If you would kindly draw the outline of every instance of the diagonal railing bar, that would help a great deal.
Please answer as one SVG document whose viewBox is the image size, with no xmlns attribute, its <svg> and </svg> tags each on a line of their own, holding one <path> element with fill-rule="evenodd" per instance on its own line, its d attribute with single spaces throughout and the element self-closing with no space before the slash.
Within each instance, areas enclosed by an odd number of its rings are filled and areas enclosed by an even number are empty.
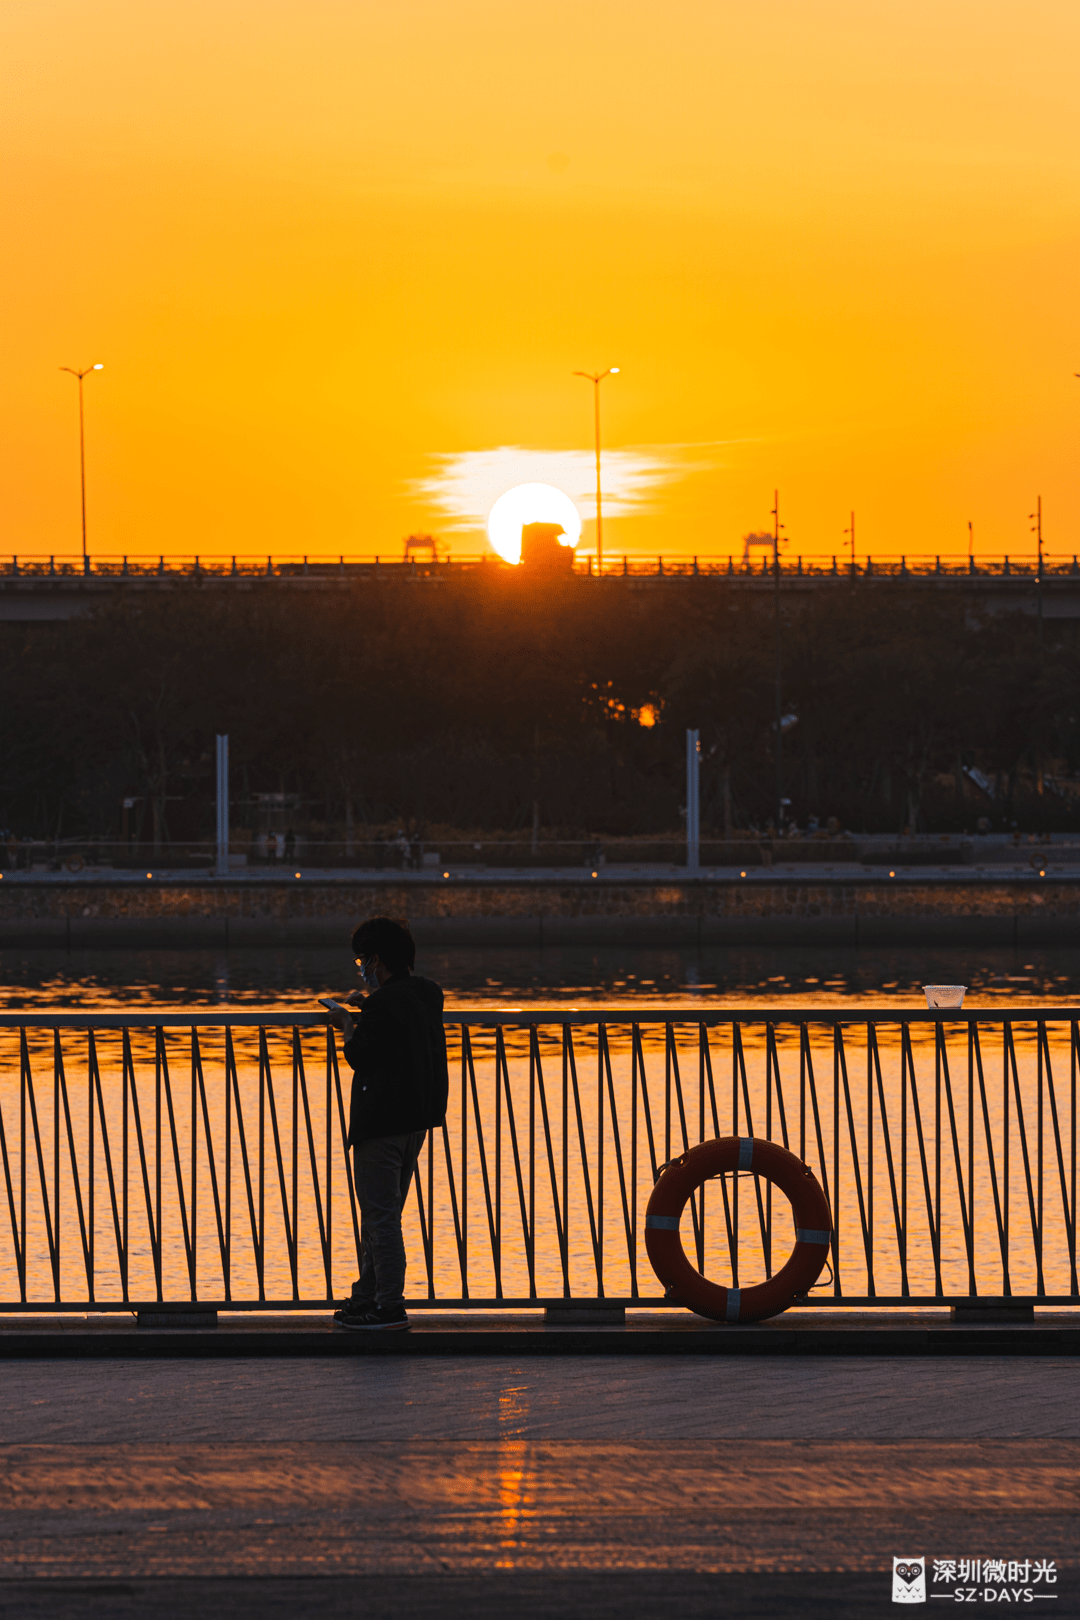
<svg viewBox="0 0 1080 1620">
<path fill-rule="evenodd" d="M 941 1237 L 940 1226 L 935 1214 L 921 1113 L 911 1040 L 908 1025 L 902 1025 L 902 1062 L 906 1067 L 911 1090 L 912 1106 L 924 1188 L 928 1227 L 931 1241 L 935 1278 L 935 1296 L 941 1296 L 943 1292 L 941 1265 Z"/>
<path fill-rule="evenodd" d="M 873 1076 L 872 1025 L 868 1019 L 867 1028 L 866 1114 L 865 1147 L 866 1222 L 869 1235 L 869 1248 L 871 1260 L 868 1275 L 873 1278 L 873 1262 L 875 1250 L 874 1197 L 874 1101 Z"/>
<path fill-rule="evenodd" d="M 745 1076 L 745 1064 L 741 1023 L 735 1023 L 732 1030 L 732 1084 L 731 1089 L 732 1135 L 740 1136 L 739 1118 L 740 1114 L 739 1074 L 741 1066 Z M 731 1179 L 730 1215 L 729 1233 L 732 1274 L 732 1287 L 740 1287 L 739 1250 L 740 1208 L 740 1192 L 739 1177 L 735 1174 Z M 748 1134 L 752 1135 L 752 1123 L 747 1120 Z M 726 1178 L 721 1182 L 726 1187 Z"/>
<path fill-rule="evenodd" d="M 867 1283 L 867 1293 L 871 1298 L 876 1297 L 873 1248 L 859 1157 L 857 1136 L 846 1057 L 846 1051 L 842 1026 L 837 1025 L 834 1032 L 835 1047 L 841 1078 L 849 1136 L 853 1176 L 856 1192 L 863 1246 Z M 837 1138 L 840 1135 L 837 1122 Z"/>
<path fill-rule="evenodd" d="M 348 1194 L 348 1201 L 351 1215 L 356 1264 L 358 1272 L 361 1266 L 361 1235 L 356 1201 L 353 1190 L 353 1181 L 349 1156 L 349 1129 L 346 1120 L 337 1049 L 332 1037 L 332 1032 L 328 1032 L 328 1062 L 332 1071 L 333 1085 L 344 1167 L 344 1181 Z M 328 1202 L 330 1195 L 329 1190 L 331 1185 L 328 1172 Z"/>
<path fill-rule="evenodd" d="M 192 1029 L 192 1054 L 193 1080 L 197 1083 L 198 1097 L 203 1124 L 207 1163 L 210 1180 L 225 1298 L 229 1299 L 228 1269 L 226 1259 L 226 1230 L 219 1189 L 213 1131 L 211 1125 L 201 1049 L 197 1029 Z M 192 1182 L 194 1186 L 197 1173 L 196 1160 L 196 1115 L 193 1107 L 192 1116 Z M 195 1241 L 195 1206 L 193 1202 L 192 1212 L 193 1246 Z"/>
<path fill-rule="evenodd" d="M 1039 1238 L 1037 1254 L 1038 1273 L 1041 1279 L 1045 1234 L 1045 1126 L 1043 1044 L 1041 1037 L 1043 1028 L 1042 1021 L 1038 1020 L 1036 1024 L 1037 1059 L 1036 1122 L 1036 1161 L 1037 1203 L 1039 1227 Z"/>
<path fill-rule="evenodd" d="M 699 1024 L 697 1030 L 698 1127 L 697 1132 L 698 1141 L 706 1141 L 706 1067 L 703 1043 L 707 1042 L 707 1031 Z M 705 1266 L 704 1251 L 705 1223 L 706 1219 L 705 1208 L 706 1187 L 704 1181 L 695 1193 L 690 1194 L 696 1206 L 697 1218 L 697 1229 L 701 1235 L 698 1247 L 697 1262 L 699 1271 L 704 1272 Z"/>
<path fill-rule="evenodd" d="M 324 1078 L 324 1121 L 325 1175 L 323 1184 L 325 1189 L 325 1239 L 328 1252 L 332 1254 L 333 1234 L 333 1167 L 334 1163 L 333 1142 L 333 1074 L 331 1058 L 336 1056 L 336 1047 L 332 1027 L 328 1026 L 324 1039 L 325 1061 L 323 1066 Z M 332 1298 L 334 1293 L 332 1269 L 326 1292 Z"/>
<path fill-rule="evenodd" d="M 25 1206 L 25 1194 L 20 1198 L 21 1214 L 16 1208 L 15 1188 L 11 1170 L 3 1112 L 2 1101 L 0 1099 L 0 1155 L 3 1165 L 11 1228 L 12 1244 L 16 1262 L 16 1273 L 19 1281 L 20 1301 L 26 1301 L 26 1255 L 21 1235 L 26 1229 Z M 23 1144 L 20 1162 L 23 1173 L 22 1184 L 25 1189 L 25 1125 L 22 1132 Z M 24 1113 L 22 1102 L 23 1090 L 20 1084 L 20 1112 Z"/>
<path fill-rule="evenodd" d="M 55 1301 L 59 1303 L 61 1298 L 60 1271 L 60 1197 L 59 1166 L 59 1098 L 58 1083 L 54 1064 L 53 1134 L 54 1192 L 51 1207 L 32 1070 L 28 1053 L 25 1028 L 21 1032 L 21 1073 L 23 1090 L 29 1103 L 38 1164 L 43 1211 L 53 1282 Z"/>
<path fill-rule="evenodd" d="M 949 1120 L 962 1229 L 968 1266 L 968 1280 L 969 1292 L 973 1297 L 977 1292 L 975 1277 L 974 1232 L 973 1220 L 969 1214 L 969 1201 L 965 1193 L 963 1167 L 947 1047 L 944 1037 L 944 1027 L 939 1023 L 935 1030 L 935 1039 L 938 1050 L 937 1062 L 944 1085 Z"/>
<path fill-rule="evenodd" d="M 298 1250 L 295 1211 L 290 1214 L 287 1180 L 269 1052 L 265 1029 L 260 1031 L 260 1066 L 265 1075 L 265 1088 L 270 1117 L 280 1193 L 282 1218 L 285 1233 L 293 1300 L 299 1300 Z M 295 1132 L 293 1139 L 295 1153 Z"/>
<path fill-rule="evenodd" d="M 498 1064 L 496 1059 L 494 1082 L 494 1171 L 492 1180 L 496 1245 L 496 1272 L 497 1288 L 501 1293 L 502 1287 L 503 1235 L 502 1200 L 503 1165 L 502 1154 L 502 1088 L 499 1082 Z M 496 1034 L 496 1047 L 499 1033 L 499 1029 Z"/>
<path fill-rule="evenodd" d="M 193 1026 L 189 1033 L 190 1089 L 188 1116 L 190 1134 L 189 1143 L 190 1162 L 189 1181 L 189 1208 L 191 1231 L 191 1262 L 193 1273 L 192 1298 L 197 1298 L 198 1238 L 198 1125 L 197 1102 L 196 1049 L 198 1031 Z"/>
<path fill-rule="evenodd" d="M 800 1157 L 805 1158 L 805 1096 L 809 1092 L 818 1156 L 818 1171 L 823 1192 L 832 1213 L 835 1202 L 830 1195 L 830 1181 L 818 1093 L 808 1023 L 800 1022 Z M 840 1297 L 839 1268 L 839 1231 L 835 1213 L 833 1213 L 830 1241 L 830 1279 L 835 1297 Z"/>
<path fill-rule="evenodd" d="M 144 1135 L 129 1031 L 125 1029 L 122 1060 L 129 1090 L 142 1178 L 147 1228 L 151 1250 L 157 1300 L 163 1300 L 163 1260 L 160 1230 L 156 1219 L 150 1181 L 150 1170 Z"/>
<path fill-rule="evenodd" d="M 1012 1023 L 1008 1021 L 1006 1027 L 1016 1113 L 1016 1126 L 1020 1142 L 1033 1244 L 1036 1262 L 1036 1292 L 1042 1294 L 1044 1290 L 1042 1240 L 1042 1227 L 1036 1200 L 1019 1077 Z"/>
<path fill-rule="evenodd" d="M 772 1078 L 775 1088 L 782 1143 L 785 1148 L 790 1150 L 790 1145 L 786 1111 L 776 1037 L 776 1024 L 770 1024 L 766 1027 L 771 1033 L 772 1057 Z M 768 1074 L 766 1087 L 768 1095 Z"/>
<path fill-rule="evenodd" d="M 612 1073 L 610 1048 L 606 1026 L 600 1025 L 598 1033 L 598 1048 L 606 1079 L 621 1205 L 628 1263 L 632 1279 L 636 1278 L 636 1231 L 630 1208 L 623 1158 L 617 1106 Z"/>
<path fill-rule="evenodd" d="M 197 1287 L 195 1247 L 189 1226 L 187 1204 L 184 1192 L 182 1168 L 168 1060 L 163 1028 L 158 1029 L 158 1060 L 156 1066 L 164 1092 L 173 1156 L 175 1179 L 192 1300 L 197 1299 Z M 159 1226 L 160 1222 L 160 1183 L 161 1169 L 160 1130 L 157 1163 L 159 1187 Z M 160 1104 L 157 1114 L 160 1122 Z"/>
<path fill-rule="evenodd" d="M 530 1055 L 528 1077 L 528 1214 L 530 1229 L 534 1235 L 534 1246 L 537 1229 L 536 1220 L 536 1190 L 537 1175 L 536 1152 L 536 1087 L 535 1072 L 531 1055 L 532 1040 L 530 1032 L 529 1041 Z"/>
<path fill-rule="evenodd" d="M 699 1054 L 703 1067 L 711 1111 L 713 1134 L 714 1138 L 719 1138 L 721 1134 L 712 1061 L 712 1054 L 708 1036 L 708 1026 L 699 1023 Z"/>
<path fill-rule="evenodd" d="M 1071 1204 L 1073 1216 L 1074 1249 L 1071 1257 L 1073 1278 L 1072 1291 L 1077 1292 L 1075 1265 L 1075 1242 L 1077 1207 L 1077 1090 L 1078 1048 L 1080 1044 L 1080 1021 L 1073 1019 L 1070 1025 L 1070 1168 Z"/>
<path fill-rule="evenodd" d="M 299 1141 L 299 1077 L 294 1043 L 291 1053 L 291 1072 L 289 1152 L 289 1167 L 291 1171 L 291 1222 L 296 1241 L 297 1261 L 297 1292 L 299 1288 L 299 1248 L 300 1200 L 299 1177 L 300 1164 Z"/>
<path fill-rule="evenodd" d="M 813 1060 L 812 1050 L 810 1046 L 808 1025 L 800 1024 L 801 1071 L 804 1067 L 809 1092 L 818 1156 L 818 1171 L 826 1200 L 832 1205 L 829 1187 L 829 1174 Z M 804 1120 L 800 1126 L 801 1139 L 800 1156 L 805 1162 L 805 1153 L 802 1140 L 805 1130 Z M 805 1103 L 801 1101 L 801 1112 L 805 1114 Z"/>
<path fill-rule="evenodd" d="M 20 1175 L 19 1208 L 16 1209 L 15 1191 L 4 1124 L 2 1105 L 0 1105 L 0 1147 L 2 1154 L 11 1228 L 12 1243 L 19 1286 L 20 1302 L 27 1302 L 27 1274 L 25 1236 L 27 1230 L 26 1215 L 26 1073 L 29 1063 L 24 1030 L 20 1042 L 20 1073 L 19 1104 L 20 1122 L 19 1153 Z"/>
<path fill-rule="evenodd" d="M 164 1260 L 164 1231 L 162 1193 L 163 1165 L 162 1142 L 162 1084 L 163 1028 L 159 1025 L 155 1031 L 155 1080 L 154 1103 L 154 1199 L 155 1221 L 161 1247 L 162 1267 Z"/>
<path fill-rule="evenodd" d="M 468 1150 L 468 1127 L 469 1121 L 466 1053 L 467 1029 L 461 1028 L 460 1066 L 460 1101 L 459 1105 L 460 1135 L 461 1219 L 462 1248 L 460 1252 L 462 1257 L 462 1297 L 467 1299 L 469 1295 L 468 1280 L 468 1254 L 469 1210 L 468 1199 L 469 1177 Z"/>
<path fill-rule="evenodd" d="M 427 1139 L 428 1203 L 430 1214 L 430 1250 L 429 1283 L 430 1297 L 434 1300 L 434 1256 L 436 1209 L 434 1183 L 434 1131 L 429 1129 Z"/>
<path fill-rule="evenodd" d="M 312 1194 L 317 1218 L 320 1251 L 322 1255 L 327 1296 L 331 1298 L 333 1291 L 331 1256 L 329 1233 L 329 1184 L 327 1185 L 326 1208 L 325 1212 L 320 1182 L 317 1153 L 300 1031 L 293 1028 L 293 1070 L 298 1082 L 309 1155 Z M 297 1156 L 294 1132 L 293 1158 L 295 1163 Z M 297 1207 L 294 1201 L 294 1219 Z"/>
<path fill-rule="evenodd" d="M 507 1112 L 507 1122 L 510 1136 L 529 1281 L 529 1298 L 536 1297 L 535 1260 L 535 1234 L 530 1224 L 511 1088 L 504 1033 L 501 1027 L 496 1031 L 496 1084 L 504 1086 Z"/>
<path fill-rule="evenodd" d="M 601 1023 L 597 1032 L 597 1077 L 595 1141 L 596 1153 L 597 1250 L 599 1259 L 597 1277 L 597 1297 L 604 1297 L 603 1269 L 604 1259 L 604 1196 L 605 1190 L 604 1159 L 605 1139 L 603 1070 L 600 1049 L 600 1039 Z"/>
<path fill-rule="evenodd" d="M 530 1030 L 530 1074 L 535 1076 L 540 1103 L 546 1155 L 548 1165 L 553 1208 L 563 1285 L 564 1297 L 570 1297 L 569 1261 L 568 1238 L 559 1194 L 558 1177 L 547 1095 L 537 1026 L 531 1025 Z"/>
<path fill-rule="evenodd" d="M 253 1258 L 255 1266 L 259 1301 L 265 1300 L 265 1256 L 262 1231 L 256 1206 L 256 1195 L 247 1140 L 232 1031 L 228 1029 L 226 1033 L 226 1086 L 230 1087 L 235 1106 L 236 1130 L 241 1152 L 241 1159 L 250 1224 Z"/>
<path fill-rule="evenodd" d="M 87 1071 L 87 1192 L 86 1198 L 87 1218 L 87 1251 L 86 1264 L 88 1284 L 88 1296 L 91 1301 L 95 1298 L 96 1274 L 95 1238 L 96 1234 L 95 1179 L 96 1156 L 95 1151 L 95 1129 L 94 1090 L 92 1069 L 88 1060 Z M 93 1044 L 94 1034 L 92 1028 L 88 1033 L 88 1047 Z M 69 1141 L 71 1127 L 69 1119 Z"/>
<path fill-rule="evenodd" d="M 699 1085 L 702 1089 L 702 1133 L 704 1137 L 704 1103 L 703 1088 L 707 1087 L 712 1119 L 713 1137 L 718 1138 L 721 1134 L 711 1051 L 708 1036 L 708 1026 L 699 1023 Z M 734 1272 L 735 1266 L 731 1206 L 726 1179 L 722 1176 L 718 1178 L 720 1188 L 730 1260 Z M 702 1185 L 699 1207 L 702 1230 L 705 1226 L 705 1186 Z M 699 1267 L 703 1268 L 704 1260 L 699 1253 Z"/>
<path fill-rule="evenodd" d="M 674 1088 L 682 1146 L 680 1151 L 684 1153 L 688 1150 L 690 1143 L 678 1055 L 678 1051 L 675 1039 L 675 1029 L 672 1023 L 665 1025 L 665 1046 L 667 1071 L 674 1084 Z"/>
<path fill-rule="evenodd" d="M 1011 1294 L 1007 1230 L 1004 1218 L 995 1154 L 980 1035 L 977 1026 L 970 1026 L 969 1045 L 974 1057 L 975 1071 L 977 1078 L 988 1170 L 990 1179 L 1002 1272 L 1002 1293 L 1005 1298 Z"/>
<path fill-rule="evenodd" d="M 95 1033 L 92 1028 L 88 1033 L 88 1065 L 91 1082 L 90 1106 L 92 1111 L 96 1097 L 101 1127 L 102 1148 L 106 1169 L 117 1254 L 117 1261 L 122 1290 L 126 1294 L 127 1257 L 125 1241 L 115 1183 L 101 1080 Z"/>
<path fill-rule="evenodd" d="M 233 1166 L 232 1147 L 233 1125 L 232 1113 L 233 1097 L 229 1058 L 231 1043 L 231 1028 L 226 1028 L 226 1053 L 224 1069 L 224 1239 L 222 1249 L 223 1291 L 226 1302 L 230 1302 L 232 1297 L 232 1194 Z M 235 1067 L 235 1053 L 232 1058 Z"/>
<path fill-rule="evenodd" d="M 669 1022 L 665 1027 L 666 1071 L 668 1079 L 668 1095 L 673 1081 L 682 1143 L 682 1153 L 687 1152 L 690 1146 L 680 1068 L 673 1024 Z M 688 1201 L 690 1209 L 695 1250 L 698 1256 L 699 1268 L 703 1268 L 705 1235 L 702 1225 L 699 1200 L 692 1198 Z"/>
<path fill-rule="evenodd" d="M 475 1063 L 470 1032 L 466 1028 L 463 1032 L 463 1059 L 467 1064 L 469 1083 L 475 1118 L 478 1151 L 481 1169 L 495 1282 L 495 1298 L 502 1298 L 501 1273 L 501 1259 L 498 1228 L 493 1204 L 487 1157 L 484 1144 L 483 1128 L 475 1070 Z"/>
<path fill-rule="evenodd" d="M 428 1209 L 434 1210 L 429 1200 L 426 1204 L 420 1166 L 419 1154 L 413 1170 L 413 1180 L 416 1191 L 417 1208 L 421 1237 L 421 1241 L 429 1299 L 434 1299 L 434 1246 L 433 1231 L 428 1222 Z M 430 1164 L 432 1150 L 432 1141 L 430 1131 L 427 1138 L 428 1159 Z"/>
<path fill-rule="evenodd" d="M 721 1132 L 712 1061 L 712 1054 L 708 1039 L 708 1027 L 702 1023 L 699 1027 L 699 1061 L 703 1066 L 710 1102 L 714 1137 L 719 1137 Z M 733 1279 L 737 1281 L 738 1266 L 736 1233 L 733 1226 L 732 1205 L 726 1177 L 721 1176 L 716 1179 L 719 1185 L 724 1216 L 729 1258 Z M 702 1227 L 705 1221 L 704 1186 L 700 1206 Z M 704 1260 L 699 1256 L 699 1267 L 703 1268 Z"/>
<path fill-rule="evenodd" d="M 736 1025 L 738 1036 L 736 1048 L 747 1134 L 750 1138 L 755 1135 L 741 1025 Z M 770 1231 L 760 1177 L 752 1171 L 744 1173 L 753 1181 L 760 1239 L 763 1252 L 767 1257 L 770 1251 Z M 733 1189 L 733 1204 L 737 1208 L 739 1180 L 744 1178 L 735 1173 L 732 1177 Z M 737 1119 L 737 1108 L 734 1115 Z"/>
<path fill-rule="evenodd" d="M 900 1195 L 896 1176 L 890 1129 L 884 1089 L 880 1053 L 875 1025 L 868 1023 L 868 1050 L 871 1056 L 876 1083 L 880 1117 L 893 1215 L 894 1231 L 901 1274 L 901 1292 L 904 1296 L 909 1293 L 907 1262 L 907 1238 L 906 1225 L 901 1209 Z"/>
<path fill-rule="evenodd" d="M 1043 1045 L 1047 1095 L 1049 1100 L 1062 1203 L 1062 1210 L 1070 1262 L 1071 1284 L 1073 1291 L 1077 1290 L 1076 1258 L 1076 1214 L 1075 1203 L 1070 1204 L 1069 1189 L 1052 1068 L 1051 1056 L 1044 1022 L 1040 1024 L 1038 1037 Z"/>
<path fill-rule="evenodd" d="M 454 1233 L 454 1238 L 458 1261 L 462 1297 L 468 1299 L 467 1278 L 467 1260 L 466 1247 L 453 1168 L 452 1154 L 448 1127 L 444 1119 L 441 1130 Z"/>
<path fill-rule="evenodd" d="M 650 1171 L 653 1182 L 657 1179 L 659 1167 L 645 1070 L 644 1055 L 640 1024 L 635 1022 L 632 1028 L 632 1061 L 635 1079 L 640 1080 L 643 1115 L 645 1121 L 650 1164 Z"/>
<path fill-rule="evenodd" d="M 568 1025 L 564 1031 L 564 1057 L 568 1064 L 574 1104 L 584 1188 L 597 1282 L 598 1296 L 602 1298 L 602 1264 L 586 1144 L 574 1044 L 571 1030 Z"/>
<path fill-rule="evenodd" d="M 765 1122 L 765 1135 L 767 1140 L 773 1140 L 772 1115 L 773 1084 L 774 1072 L 778 1072 L 775 1025 L 771 1021 L 766 1023 Z M 765 1231 L 763 1247 L 763 1258 L 766 1278 L 771 1278 L 772 1271 L 773 1190 L 771 1180 L 765 1185 Z"/>
<path fill-rule="evenodd" d="M 89 1301 L 94 1302 L 94 1291 L 91 1251 L 88 1236 L 67 1083 L 62 1049 L 58 1030 L 54 1034 L 54 1077 L 62 1099 L 73 1191 L 74 1192 Z M 53 1136 L 56 1149 L 56 1206 L 59 1206 L 58 1150 L 59 1140 L 59 1120 Z"/>
</svg>

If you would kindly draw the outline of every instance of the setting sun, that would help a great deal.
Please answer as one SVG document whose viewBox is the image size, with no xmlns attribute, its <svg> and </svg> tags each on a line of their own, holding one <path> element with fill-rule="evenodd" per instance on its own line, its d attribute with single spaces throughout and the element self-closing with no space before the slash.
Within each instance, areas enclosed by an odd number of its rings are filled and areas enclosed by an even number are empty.
<svg viewBox="0 0 1080 1620">
<path fill-rule="evenodd" d="M 553 486 L 541 483 L 525 483 L 512 488 L 499 497 L 491 509 L 487 522 L 488 535 L 493 549 L 508 563 L 517 564 L 521 557 L 521 531 L 523 526 L 532 523 L 560 524 L 565 533 L 559 543 L 570 548 L 576 546 L 581 530 L 581 520 L 576 507 L 568 495 Z"/>
</svg>

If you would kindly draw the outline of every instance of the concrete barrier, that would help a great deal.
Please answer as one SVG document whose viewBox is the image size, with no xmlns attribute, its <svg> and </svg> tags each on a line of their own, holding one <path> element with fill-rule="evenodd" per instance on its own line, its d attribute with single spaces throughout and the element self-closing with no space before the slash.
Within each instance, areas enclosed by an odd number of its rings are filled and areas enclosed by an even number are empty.
<svg viewBox="0 0 1080 1620">
<path fill-rule="evenodd" d="M 891 879 L 847 872 L 828 875 L 811 869 L 796 874 L 657 876 L 486 875 L 445 880 L 410 874 L 221 879 L 181 874 L 143 882 L 101 876 L 55 877 L 7 876 L 0 886 L 0 946 L 44 946 L 56 948 L 314 946 L 340 945 L 361 918 L 377 913 L 408 917 L 419 944 L 435 946 L 799 946 L 1065 946 L 1080 941 L 1080 873 L 1041 878 L 1030 874 L 912 873 Z"/>
</svg>

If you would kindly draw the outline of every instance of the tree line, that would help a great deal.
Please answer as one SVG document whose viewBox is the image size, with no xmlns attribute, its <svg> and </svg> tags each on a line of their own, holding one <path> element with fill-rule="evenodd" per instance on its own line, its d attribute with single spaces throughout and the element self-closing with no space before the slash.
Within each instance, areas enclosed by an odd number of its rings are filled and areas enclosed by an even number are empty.
<svg viewBox="0 0 1080 1620">
<path fill-rule="evenodd" d="M 701 731 L 702 831 L 716 837 L 771 826 L 776 806 L 776 639 L 772 600 L 713 579 L 649 583 L 540 578 L 494 570 L 440 581 L 363 581 L 305 592 L 272 581 L 133 594 L 67 623 L 6 624 L 0 632 L 0 822 L 17 837 L 118 836 L 126 798 L 143 840 L 207 838 L 213 832 L 214 734 L 230 734 L 234 820 L 243 821 L 260 793 L 295 794 L 296 820 L 316 836 L 400 824 L 511 833 L 537 825 L 545 836 L 680 834 L 687 726 Z M 1080 761 L 1080 652 L 1073 623 L 1021 614 L 979 614 L 966 599 L 918 585 L 853 583 L 784 597 L 780 625 L 783 785 L 796 824 L 835 822 L 854 831 L 957 831 L 978 825 L 1041 831 L 1079 824 L 1069 784 Z"/>
</svg>

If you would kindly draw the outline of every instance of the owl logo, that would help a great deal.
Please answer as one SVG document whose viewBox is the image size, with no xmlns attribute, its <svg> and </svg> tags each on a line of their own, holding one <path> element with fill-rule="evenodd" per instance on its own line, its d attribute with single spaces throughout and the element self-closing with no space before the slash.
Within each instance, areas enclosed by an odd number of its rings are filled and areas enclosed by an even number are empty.
<svg viewBox="0 0 1080 1620">
<path fill-rule="evenodd" d="M 926 1602 L 925 1557 L 893 1558 L 892 1602 L 906 1604 Z"/>
</svg>

